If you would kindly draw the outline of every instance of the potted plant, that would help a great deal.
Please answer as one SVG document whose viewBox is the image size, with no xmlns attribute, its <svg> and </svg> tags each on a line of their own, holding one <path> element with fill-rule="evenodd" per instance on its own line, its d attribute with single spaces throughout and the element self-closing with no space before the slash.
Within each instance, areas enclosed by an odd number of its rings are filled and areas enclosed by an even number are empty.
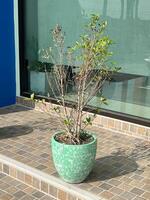
<svg viewBox="0 0 150 200">
<path fill-rule="evenodd" d="M 53 65 L 50 63 L 35 60 L 31 62 L 30 63 L 28 66 L 30 81 L 30 91 L 34 92 L 35 94 L 46 95 L 49 93 L 50 96 L 52 96 L 52 94 L 51 90 L 49 86 L 48 79 L 51 79 L 52 79 L 51 74 L 52 69 L 53 71 Z M 46 69 L 46 73 L 45 71 Z M 47 77 L 48 75 L 48 78 Z"/>
<path fill-rule="evenodd" d="M 38 94 L 43 94 L 44 96 L 45 92 L 45 88 L 46 80 L 47 80 L 45 75 L 45 71 L 44 64 L 42 62 L 38 61 L 35 61 L 31 62 L 28 66 L 29 71 L 30 83 L 30 90 L 35 93 Z"/>
<path fill-rule="evenodd" d="M 59 55 L 53 54 L 53 48 L 42 49 L 40 52 L 42 58 L 48 60 L 54 64 L 52 72 L 55 78 L 55 84 L 48 80 L 51 88 L 55 85 L 55 91 L 53 88 L 52 90 L 57 101 L 58 105 L 55 105 L 53 109 L 59 116 L 58 118 L 63 124 L 64 129 L 54 134 L 51 140 L 51 144 L 53 159 L 56 169 L 59 174 L 66 182 L 73 183 L 78 183 L 83 181 L 88 176 L 92 169 L 95 160 L 97 141 L 96 137 L 93 133 L 87 132 L 86 127 L 91 124 L 95 117 L 95 114 L 85 114 L 84 109 L 95 95 L 99 92 L 100 94 L 100 103 L 106 104 L 106 99 L 102 95 L 102 88 L 106 80 L 110 80 L 112 74 L 118 70 L 115 66 L 114 68 L 109 61 L 112 54 L 109 50 L 109 48 L 112 43 L 108 36 L 105 35 L 105 30 L 107 26 L 107 21 L 101 21 L 99 16 L 93 14 L 89 22 L 86 27 L 86 34 L 81 35 L 80 40 L 76 42 L 73 47 L 65 48 L 65 35 L 59 25 L 56 25 L 52 33 L 54 45 Z M 72 102 L 69 107 L 65 100 L 68 99 L 68 89 L 71 85 L 74 89 L 74 93 Z M 59 95 L 55 95 L 56 89 Z M 42 102 L 46 106 L 47 104 L 43 100 Z M 49 108 L 44 110 L 50 112 Z M 77 66 L 75 71 L 73 66 Z"/>
</svg>

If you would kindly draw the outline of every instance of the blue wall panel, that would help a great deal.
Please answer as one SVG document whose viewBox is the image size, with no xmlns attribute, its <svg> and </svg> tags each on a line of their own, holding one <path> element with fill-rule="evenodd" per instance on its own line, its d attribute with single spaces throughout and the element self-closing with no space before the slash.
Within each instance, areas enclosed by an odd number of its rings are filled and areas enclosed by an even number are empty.
<svg viewBox="0 0 150 200">
<path fill-rule="evenodd" d="M 9 105 L 15 103 L 16 96 L 16 92 L 15 73 L 15 55 L 14 36 L 14 25 L 13 6 L 13 0 L 0 0 L 0 107 Z"/>
</svg>

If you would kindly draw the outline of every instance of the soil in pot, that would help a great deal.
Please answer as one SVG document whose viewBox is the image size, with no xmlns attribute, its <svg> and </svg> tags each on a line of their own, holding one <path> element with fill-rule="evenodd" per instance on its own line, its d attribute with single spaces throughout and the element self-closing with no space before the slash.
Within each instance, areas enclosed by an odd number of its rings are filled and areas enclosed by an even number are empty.
<svg viewBox="0 0 150 200">
<path fill-rule="evenodd" d="M 68 136 L 69 135 L 64 133 L 62 134 L 55 135 L 55 139 L 57 142 L 71 145 L 76 145 L 80 144 L 79 145 L 83 144 L 87 144 L 93 141 L 94 139 L 92 135 L 85 132 L 84 132 L 80 134 L 79 143 L 72 142 L 74 141 Z"/>
</svg>

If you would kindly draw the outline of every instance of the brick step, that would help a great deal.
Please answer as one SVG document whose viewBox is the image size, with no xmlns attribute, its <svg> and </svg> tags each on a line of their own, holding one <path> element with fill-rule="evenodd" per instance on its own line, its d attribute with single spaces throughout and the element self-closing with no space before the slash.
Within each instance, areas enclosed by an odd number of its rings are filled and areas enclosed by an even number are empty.
<svg viewBox="0 0 150 200">
<path fill-rule="evenodd" d="M 24 164 L 10 158 L 6 156 L 0 154 L 0 172 L 21 182 L 22 183 L 34 188 L 35 189 L 50 197 L 53 199 L 62 200 L 100 200 L 104 199 L 84 190 L 83 190 L 79 188 L 74 185 L 70 184 L 64 182 L 58 178 L 51 175 L 49 175 L 41 171 Z"/>
<path fill-rule="evenodd" d="M 32 187 L 16 179 L 11 177 L 8 175 L 1 172 L 0 173 L 0 200 L 39 200 L 55 200 L 55 199 Z"/>
</svg>

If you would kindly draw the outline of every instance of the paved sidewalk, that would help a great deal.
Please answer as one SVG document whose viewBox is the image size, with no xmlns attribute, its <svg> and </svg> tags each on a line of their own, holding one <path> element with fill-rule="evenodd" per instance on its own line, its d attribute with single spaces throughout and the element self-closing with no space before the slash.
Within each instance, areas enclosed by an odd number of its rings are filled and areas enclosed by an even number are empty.
<svg viewBox="0 0 150 200">
<path fill-rule="evenodd" d="M 80 184 L 76 184 L 76 186 L 88 191 L 100 197 L 113 200 L 150 200 L 150 143 L 139 139 L 112 132 L 98 128 L 91 128 L 92 131 L 96 132 L 98 139 L 97 159 L 93 171 L 85 182 Z M 25 108 L 21 106 L 12 106 L 1 110 L 0 111 L 0 153 L 18 161 L 26 164 L 37 169 L 54 176 L 58 176 L 53 165 L 50 147 L 50 136 L 55 133 L 56 130 L 61 129 L 59 122 L 54 116 L 48 116 L 43 113 Z"/>
<path fill-rule="evenodd" d="M 28 186 L 29 185 L 24 184 L 19 181 L 12 178 L 2 173 L 0 173 L 0 200 L 39 200 L 54 200 L 54 199 L 47 195 L 33 188 Z"/>
</svg>

